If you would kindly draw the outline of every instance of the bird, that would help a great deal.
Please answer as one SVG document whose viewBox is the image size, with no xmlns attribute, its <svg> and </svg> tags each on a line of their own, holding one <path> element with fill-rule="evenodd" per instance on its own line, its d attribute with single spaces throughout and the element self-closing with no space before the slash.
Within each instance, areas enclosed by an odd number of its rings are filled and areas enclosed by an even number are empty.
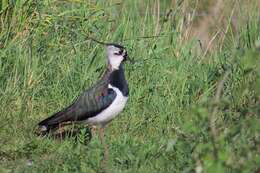
<svg viewBox="0 0 260 173">
<path fill-rule="evenodd" d="M 74 102 L 67 107 L 55 113 L 48 118 L 38 123 L 38 129 L 41 134 L 47 134 L 54 130 L 59 128 L 61 124 L 81 122 L 85 123 L 90 126 L 99 127 L 99 133 L 101 141 L 104 145 L 104 129 L 107 124 L 115 118 L 118 114 L 122 112 L 128 100 L 129 90 L 128 83 L 125 76 L 124 71 L 124 61 L 128 60 L 128 56 L 127 51 L 125 47 L 115 43 L 105 43 L 107 60 L 107 65 L 106 70 L 102 77 L 93 85 L 77 97 Z M 107 148 L 105 144 L 105 157 L 109 157 L 108 156 Z"/>
</svg>

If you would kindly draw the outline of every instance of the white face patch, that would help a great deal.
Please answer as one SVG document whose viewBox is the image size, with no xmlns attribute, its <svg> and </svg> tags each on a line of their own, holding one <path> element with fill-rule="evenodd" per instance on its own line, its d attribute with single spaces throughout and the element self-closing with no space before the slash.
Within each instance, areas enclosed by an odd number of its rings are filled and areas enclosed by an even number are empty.
<svg viewBox="0 0 260 173">
<path fill-rule="evenodd" d="M 123 60 L 123 56 L 119 55 L 113 55 L 108 57 L 109 63 L 111 65 L 112 69 L 119 69 L 119 67 L 121 63 Z"/>
<path fill-rule="evenodd" d="M 119 69 L 119 67 L 122 62 L 124 58 L 123 55 L 118 54 L 120 50 L 121 49 L 112 45 L 108 46 L 107 47 L 107 53 L 109 64 L 111 65 L 112 69 Z"/>
</svg>

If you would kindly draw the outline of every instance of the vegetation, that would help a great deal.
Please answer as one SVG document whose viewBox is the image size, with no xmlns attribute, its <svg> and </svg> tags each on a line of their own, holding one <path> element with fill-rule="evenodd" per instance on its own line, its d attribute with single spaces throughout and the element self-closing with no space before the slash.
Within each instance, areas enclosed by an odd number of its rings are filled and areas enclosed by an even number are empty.
<svg viewBox="0 0 260 173">
<path fill-rule="evenodd" d="M 235 5 L 222 5 L 223 13 L 214 13 L 222 17 L 209 14 L 216 5 L 203 1 L 192 1 L 148 0 L 140 1 L 136 0 L 114 1 L 101 0 L 94 2 L 79 0 L 12 0 L 14 1 L 2 0 L 0 6 L 0 157 L 0 172 L 102 172 L 198 172 L 217 173 L 226 172 L 259 172 L 260 158 L 260 124 L 259 120 L 260 104 L 260 17 L 258 0 L 244 1 L 236 1 Z M 126 63 L 125 68 L 130 87 L 130 98 L 125 111 L 106 127 L 106 142 L 109 146 L 109 160 L 104 171 L 101 167 L 103 149 L 99 139 L 95 134 L 90 141 L 86 143 L 83 127 L 77 138 L 69 137 L 63 140 L 58 140 L 51 137 L 38 137 L 34 133 L 37 122 L 67 105 L 83 90 L 95 82 L 105 68 L 105 54 L 102 46 L 88 39 L 89 36 L 102 41 L 122 43 L 128 49 L 128 53 L 134 60 L 134 64 Z M 207 38 L 199 42 L 195 31 L 203 31 Z M 206 17 L 199 15 L 205 10 Z M 207 20 L 221 19 L 216 22 Z"/>
</svg>

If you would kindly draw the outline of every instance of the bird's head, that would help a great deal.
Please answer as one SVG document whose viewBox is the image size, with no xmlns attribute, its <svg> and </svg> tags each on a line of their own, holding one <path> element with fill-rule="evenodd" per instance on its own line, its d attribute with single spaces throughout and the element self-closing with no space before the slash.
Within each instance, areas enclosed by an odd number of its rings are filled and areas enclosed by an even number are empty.
<svg viewBox="0 0 260 173">
<path fill-rule="evenodd" d="M 107 51 L 107 53 L 108 61 L 110 65 L 113 70 L 119 69 L 120 64 L 124 61 L 128 59 L 128 55 L 126 50 L 123 46 L 116 44 L 108 44 L 106 45 Z"/>
</svg>

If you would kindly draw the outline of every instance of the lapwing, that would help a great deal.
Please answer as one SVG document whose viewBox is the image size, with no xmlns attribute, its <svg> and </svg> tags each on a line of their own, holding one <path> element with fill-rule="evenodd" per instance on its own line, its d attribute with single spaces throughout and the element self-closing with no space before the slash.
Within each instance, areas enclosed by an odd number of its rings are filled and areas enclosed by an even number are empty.
<svg viewBox="0 0 260 173">
<path fill-rule="evenodd" d="M 123 62 L 128 59 L 128 55 L 126 49 L 122 46 L 117 44 L 111 43 L 110 44 L 106 43 L 107 64 L 107 68 L 104 74 L 98 82 L 88 89 L 83 92 L 72 104 L 60 111 L 54 114 L 48 118 L 38 123 L 38 130 L 42 134 L 47 134 L 53 130 L 58 129 L 61 124 L 71 123 L 76 122 L 81 122 L 86 123 L 91 126 L 95 126 L 99 127 L 100 137 L 101 141 L 104 145 L 104 127 L 120 113 L 124 108 L 127 102 L 128 98 L 129 90 L 127 81 L 124 74 Z M 105 145 L 105 156 L 106 154 L 107 150 Z"/>
</svg>

